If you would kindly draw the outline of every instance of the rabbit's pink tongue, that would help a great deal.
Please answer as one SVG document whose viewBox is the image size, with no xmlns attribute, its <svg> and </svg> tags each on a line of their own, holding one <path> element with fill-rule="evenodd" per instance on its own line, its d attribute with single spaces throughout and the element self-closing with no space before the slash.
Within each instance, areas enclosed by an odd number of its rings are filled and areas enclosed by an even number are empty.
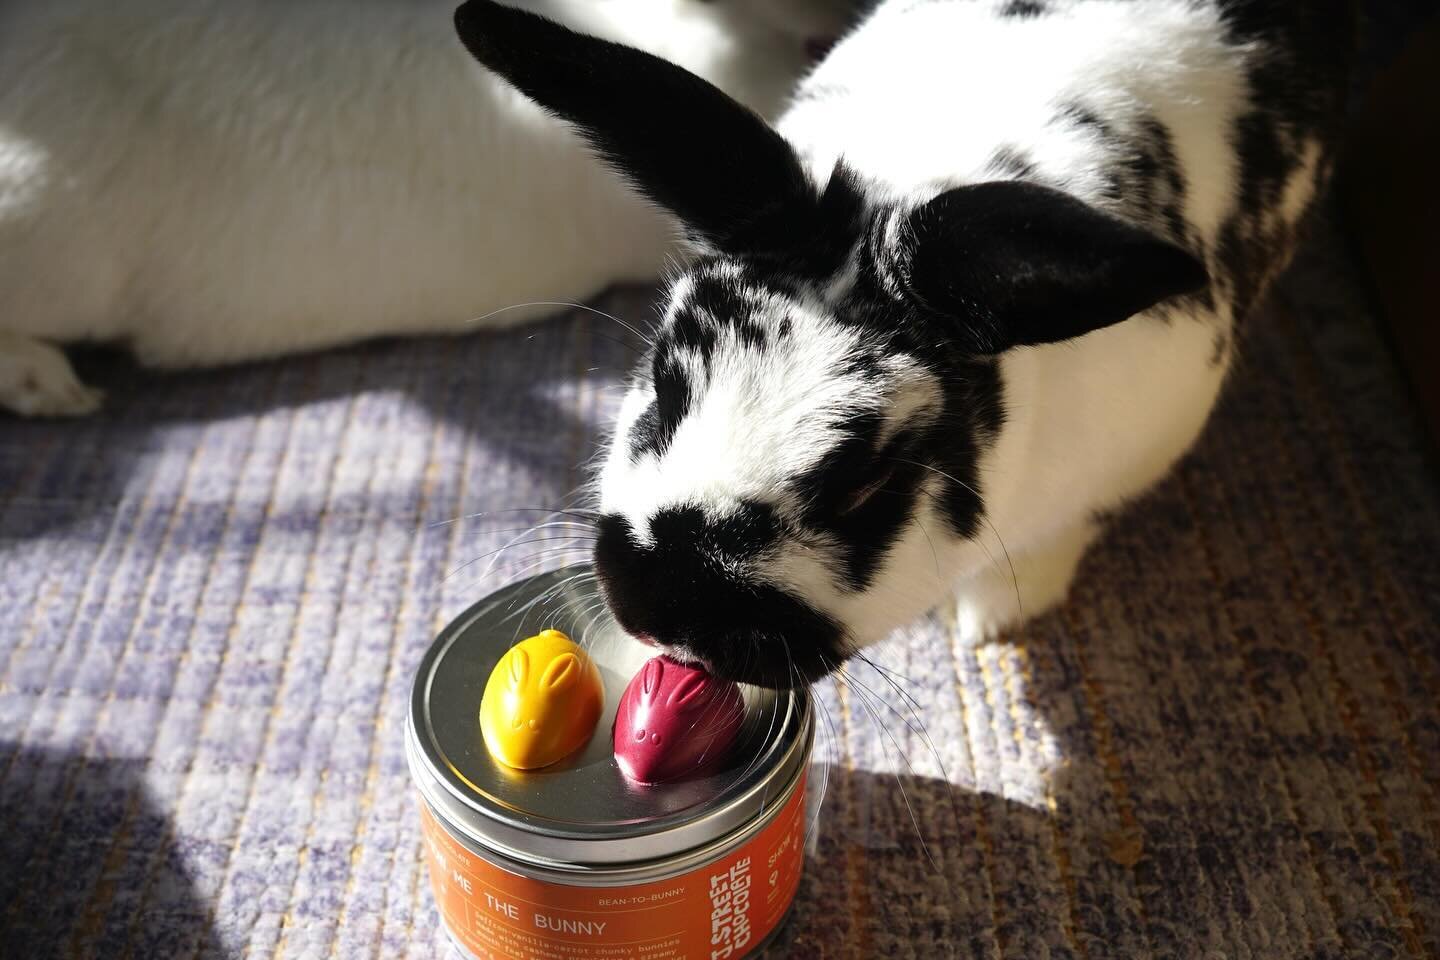
<svg viewBox="0 0 1440 960">
<path fill-rule="evenodd" d="M 614 751 L 618 765 L 628 778 L 647 785 L 681 779 L 718 766 L 734 747 L 744 718 L 744 700 L 736 683 L 716 678 L 700 668 L 663 656 L 650 659 L 631 680 L 618 703 L 613 735 Z"/>
</svg>

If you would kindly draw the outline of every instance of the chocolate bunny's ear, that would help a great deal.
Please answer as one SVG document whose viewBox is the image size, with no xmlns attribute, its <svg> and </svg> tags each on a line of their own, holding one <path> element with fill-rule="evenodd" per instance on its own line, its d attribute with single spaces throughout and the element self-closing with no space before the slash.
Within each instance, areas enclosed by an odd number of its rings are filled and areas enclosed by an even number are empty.
<svg viewBox="0 0 1440 960">
<path fill-rule="evenodd" d="M 641 693 L 647 701 L 656 697 L 663 679 L 664 671 L 664 663 L 662 659 L 657 657 L 647 661 L 642 671 L 641 681 Z"/>
<path fill-rule="evenodd" d="M 508 655 L 509 659 L 508 670 L 510 681 L 510 685 L 513 690 L 519 690 L 523 688 L 528 678 L 530 669 L 529 657 L 526 651 L 517 647 L 511 650 Z"/>
<path fill-rule="evenodd" d="M 682 678 L 671 692 L 667 702 L 682 711 L 686 711 L 704 702 L 707 693 L 713 685 L 713 681 L 708 675 L 698 674 L 691 674 Z"/>
<path fill-rule="evenodd" d="M 543 672 L 539 682 L 540 688 L 546 690 L 558 690 L 572 685 L 578 681 L 582 669 L 578 659 L 574 653 L 564 653 L 554 658 L 548 665 Z"/>
</svg>

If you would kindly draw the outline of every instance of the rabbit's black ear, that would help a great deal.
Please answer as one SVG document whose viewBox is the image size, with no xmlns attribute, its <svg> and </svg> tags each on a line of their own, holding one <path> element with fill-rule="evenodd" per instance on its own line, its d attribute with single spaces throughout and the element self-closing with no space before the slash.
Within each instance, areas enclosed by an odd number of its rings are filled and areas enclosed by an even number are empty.
<svg viewBox="0 0 1440 960">
<path fill-rule="evenodd" d="M 600 155 L 654 201 L 678 216 L 699 238 L 726 252 L 748 252 L 787 247 L 804 241 L 798 232 L 817 202 L 816 192 L 788 143 L 761 118 L 694 74 L 643 51 L 574 32 L 542 17 L 484 0 L 469 0 L 455 11 L 455 23 L 461 40 L 474 57 L 544 107 L 577 127 Z"/>
<path fill-rule="evenodd" d="M 927 310 L 961 320 L 968 346 L 979 353 L 995 353 L 1011 347 L 1063 341 L 1119 322 L 1169 297 L 1197 291 L 1208 281 L 1203 263 L 1180 247 L 1064 193 L 1035 184 L 1001 181 L 959 187 L 941 194 L 910 213 L 897 242 L 896 272 L 900 287 L 911 300 Z"/>
</svg>

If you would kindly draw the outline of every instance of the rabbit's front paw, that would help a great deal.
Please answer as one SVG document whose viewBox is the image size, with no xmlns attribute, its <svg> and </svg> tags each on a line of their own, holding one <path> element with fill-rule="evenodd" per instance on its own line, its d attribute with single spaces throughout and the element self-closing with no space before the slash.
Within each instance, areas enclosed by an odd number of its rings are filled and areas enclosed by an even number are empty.
<svg viewBox="0 0 1440 960">
<path fill-rule="evenodd" d="M 99 409 L 103 396 L 101 391 L 87 386 L 80 381 L 64 353 L 54 346 L 16 334 L 0 333 L 0 408 L 25 416 L 73 417 L 90 414 Z"/>
</svg>

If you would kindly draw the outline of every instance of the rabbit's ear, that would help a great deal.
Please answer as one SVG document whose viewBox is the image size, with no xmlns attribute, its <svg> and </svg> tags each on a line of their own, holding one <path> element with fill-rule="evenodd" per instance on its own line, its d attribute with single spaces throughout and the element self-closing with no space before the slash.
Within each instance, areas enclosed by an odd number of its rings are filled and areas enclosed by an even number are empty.
<svg viewBox="0 0 1440 960">
<path fill-rule="evenodd" d="M 1033 184 L 1003 181 L 959 187 L 941 194 L 909 214 L 895 235 L 892 267 L 897 285 L 908 299 L 924 309 L 961 321 L 964 345 L 978 353 L 997 353 L 1011 347 L 1063 341 L 1119 322 L 1170 297 L 1200 290 L 1207 281 L 1205 268 L 1197 258 L 1176 245 L 1059 191 Z"/>
<path fill-rule="evenodd" d="M 577 127 L 598 153 L 653 201 L 673 212 L 701 240 L 723 252 L 765 252 L 803 245 L 802 227 L 818 204 L 817 193 L 789 144 L 761 118 L 688 70 L 639 50 L 572 31 L 542 17 L 485 0 L 469 0 L 455 11 L 455 24 L 462 41 L 475 58 L 544 107 Z"/>
</svg>

